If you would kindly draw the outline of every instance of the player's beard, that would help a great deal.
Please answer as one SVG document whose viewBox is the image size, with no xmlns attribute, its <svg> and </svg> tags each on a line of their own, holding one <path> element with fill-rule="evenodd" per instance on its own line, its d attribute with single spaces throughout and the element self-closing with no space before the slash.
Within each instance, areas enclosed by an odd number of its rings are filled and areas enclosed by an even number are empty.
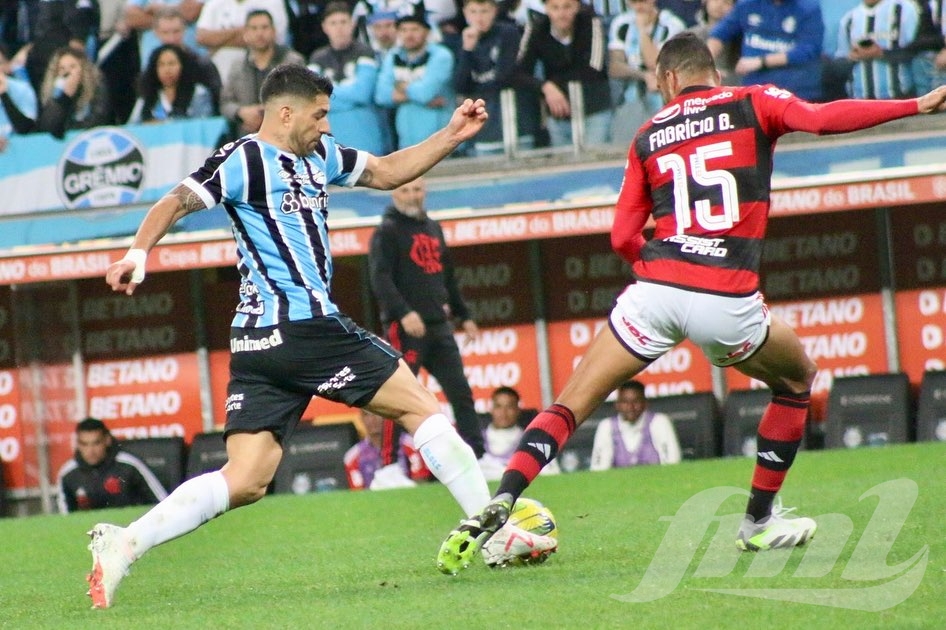
<svg viewBox="0 0 946 630">
<path fill-rule="evenodd" d="M 422 205 L 414 204 L 409 204 L 398 209 L 401 213 L 411 218 L 416 219 L 422 219 L 425 215 L 425 210 Z"/>
</svg>

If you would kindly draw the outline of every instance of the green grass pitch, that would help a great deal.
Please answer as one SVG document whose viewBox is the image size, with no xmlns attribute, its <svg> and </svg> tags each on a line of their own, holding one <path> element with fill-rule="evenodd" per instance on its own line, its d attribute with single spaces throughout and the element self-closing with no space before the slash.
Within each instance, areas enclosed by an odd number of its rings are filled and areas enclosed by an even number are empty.
<svg viewBox="0 0 946 630">
<path fill-rule="evenodd" d="M 408 490 L 267 497 L 260 503 L 222 516 L 187 536 L 154 549 L 135 565 L 118 592 L 112 610 L 91 610 L 83 578 L 90 565 L 85 532 L 98 520 L 127 524 L 142 512 L 141 508 L 72 515 L 0 520 L 0 628 L 192 628 L 206 630 L 221 628 L 662 628 L 945 628 L 946 620 L 944 519 L 946 515 L 945 445 L 932 443 L 870 449 L 801 453 L 783 489 L 784 504 L 798 507 L 798 514 L 820 517 L 817 537 L 804 549 L 743 555 L 735 550 L 733 521 L 742 510 L 753 461 L 734 459 L 539 478 L 526 494 L 549 505 L 559 522 L 560 550 L 544 565 L 490 570 L 479 563 L 454 578 L 437 573 L 434 560 L 441 539 L 459 519 L 460 513 L 445 489 L 436 484 Z M 719 503 L 716 513 L 706 513 L 706 501 Z"/>
</svg>

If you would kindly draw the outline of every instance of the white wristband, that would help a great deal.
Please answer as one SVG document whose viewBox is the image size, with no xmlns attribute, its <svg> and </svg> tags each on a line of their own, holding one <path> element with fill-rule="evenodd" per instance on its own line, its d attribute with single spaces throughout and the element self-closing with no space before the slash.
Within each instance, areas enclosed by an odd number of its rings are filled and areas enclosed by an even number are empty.
<svg viewBox="0 0 946 630">
<path fill-rule="evenodd" d="M 146 274 L 145 269 L 147 253 L 144 249 L 133 248 L 128 250 L 123 259 L 134 263 L 135 267 L 131 275 L 131 282 L 138 284 L 144 280 Z"/>
</svg>

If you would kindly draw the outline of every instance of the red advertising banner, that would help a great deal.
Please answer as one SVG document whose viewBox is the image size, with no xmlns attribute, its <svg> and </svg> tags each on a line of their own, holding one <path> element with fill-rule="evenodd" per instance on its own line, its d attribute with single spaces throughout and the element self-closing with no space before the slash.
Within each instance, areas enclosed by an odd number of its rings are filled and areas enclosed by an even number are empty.
<svg viewBox="0 0 946 630">
<path fill-rule="evenodd" d="M 889 370 L 882 311 L 882 299 L 878 293 L 837 298 L 770 304 L 771 312 L 795 329 L 807 353 L 817 364 L 818 370 L 812 388 L 812 415 L 815 420 L 824 420 L 825 403 L 835 377 L 884 373 Z M 729 390 L 747 389 L 762 386 L 734 370 L 727 370 L 727 381 Z"/>
<path fill-rule="evenodd" d="M 898 324 L 898 339 L 901 370 L 907 373 L 913 385 L 919 385 L 925 371 L 946 370 L 946 286 L 933 289 L 898 292 L 895 297 L 895 305 Z"/>
<path fill-rule="evenodd" d="M 946 199 L 946 175 L 918 175 L 914 176 L 828 185 L 790 186 L 779 185 L 772 191 L 770 216 L 813 214 L 858 209 L 870 209 L 878 207 L 894 207 L 931 202 Z"/>
<path fill-rule="evenodd" d="M 934 287 L 946 284 L 946 217 L 941 203 L 913 208 L 898 208 L 892 217 L 892 240 L 896 286 L 898 290 Z"/>
<path fill-rule="evenodd" d="M 611 250 L 609 238 L 605 234 L 542 242 L 540 246 L 543 271 L 543 283 L 546 288 L 545 300 L 548 320 L 570 320 L 607 315 L 610 311 L 615 298 L 627 285 L 631 276 L 628 266 Z"/>
<path fill-rule="evenodd" d="M 775 219 L 770 222 L 764 247 L 762 267 L 762 288 L 767 300 L 773 302 L 786 299 L 796 300 L 845 294 L 860 294 L 880 291 L 880 258 L 877 254 L 878 240 L 876 222 L 872 212 L 858 211 L 811 216 L 801 220 L 797 217 Z"/>
<path fill-rule="evenodd" d="M 14 347 L 13 318 L 10 306 L 10 288 L 1 288 L 0 293 L 0 464 L 2 468 L 3 486 L 10 488 L 24 488 L 25 480 L 23 442 L 23 433 L 20 415 L 19 373 L 14 368 L 15 360 Z"/>
<path fill-rule="evenodd" d="M 23 434 L 20 418 L 19 376 L 15 369 L 0 370 L 0 462 L 3 468 L 3 486 L 12 489 L 26 488 L 25 463 L 24 459 Z"/>
<path fill-rule="evenodd" d="M 841 211 L 905 206 L 938 202 L 946 199 L 946 175 L 916 175 L 880 180 L 834 184 L 814 184 L 795 186 L 777 182 L 772 194 L 770 217 L 821 214 Z M 613 220 L 613 205 L 602 206 L 550 208 L 548 204 L 541 204 L 543 209 L 525 208 L 487 216 L 451 218 L 441 220 L 449 246 L 459 246 L 609 233 Z M 56 246 L 49 252 L 0 259 L 0 285 L 17 284 L 103 276 L 109 264 L 124 255 L 125 248 L 109 248 L 92 252 L 86 245 L 81 251 L 63 252 Z M 149 272 L 168 271 L 234 265 L 236 258 L 234 242 L 229 237 L 211 240 L 161 244 L 149 256 Z M 366 254 L 374 226 L 333 227 L 330 236 L 333 255 L 339 257 Z"/>
<path fill-rule="evenodd" d="M 636 378 L 645 384 L 645 389 L 647 397 L 656 397 L 676 394 L 712 391 L 712 368 L 699 349 L 688 339 L 654 362 Z M 607 319 L 588 319 L 565 322 L 550 322 L 549 327 L 549 343 L 553 388 L 555 394 L 561 391 L 594 336 L 600 328 L 607 325 Z"/>
<path fill-rule="evenodd" d="M 100 278 L 78 281 L 79 321 L 82 333 L 82 351 L 85 359 L 150 356 L 174 352 L 187 352 L 195 349 L 195 327 L 188 272 L 151 274 L 132 296 L 114 292 Z"/>
<path fill-rule="evenodd" d="M 39 487 L 41 471 L 38 456 L 40 447 L 46 450 L 49 468 L 49 483 L 55 483 L 59 468 L 72 456 L 74 449 L 74 431 L 76 422 L 80 419 L 76 393 L 76 374 L 72 364 L 54 364 L 44 365 L 34 364 L 20 370 L 20 409 L 23 431 L 23 488 Z"/>
<path fill-rule="evenodd" d="M 528 243 L 513 243 L 475 247 L 452 248 L 457 282 L 474 319 L 480 327 L 532 322 L 534 318 L 533 291 L 530 270 Z"/>
</svg>

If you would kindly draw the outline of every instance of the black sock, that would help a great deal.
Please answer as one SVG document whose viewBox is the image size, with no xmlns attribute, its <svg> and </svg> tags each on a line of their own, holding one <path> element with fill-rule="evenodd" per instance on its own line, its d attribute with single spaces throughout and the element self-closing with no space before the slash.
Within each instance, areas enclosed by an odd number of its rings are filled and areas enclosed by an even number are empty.
<svg viewBox="0 0 946 630">
<path fill-rule="evenodd" d="M 746 514 L 754 519 L 756 523 L 766 518 L 770 515 L 773 502 L 777 492 L 761 490 L 753 487 L 750 492 L 750 496 L 746 510 Z"/>
</svg>

